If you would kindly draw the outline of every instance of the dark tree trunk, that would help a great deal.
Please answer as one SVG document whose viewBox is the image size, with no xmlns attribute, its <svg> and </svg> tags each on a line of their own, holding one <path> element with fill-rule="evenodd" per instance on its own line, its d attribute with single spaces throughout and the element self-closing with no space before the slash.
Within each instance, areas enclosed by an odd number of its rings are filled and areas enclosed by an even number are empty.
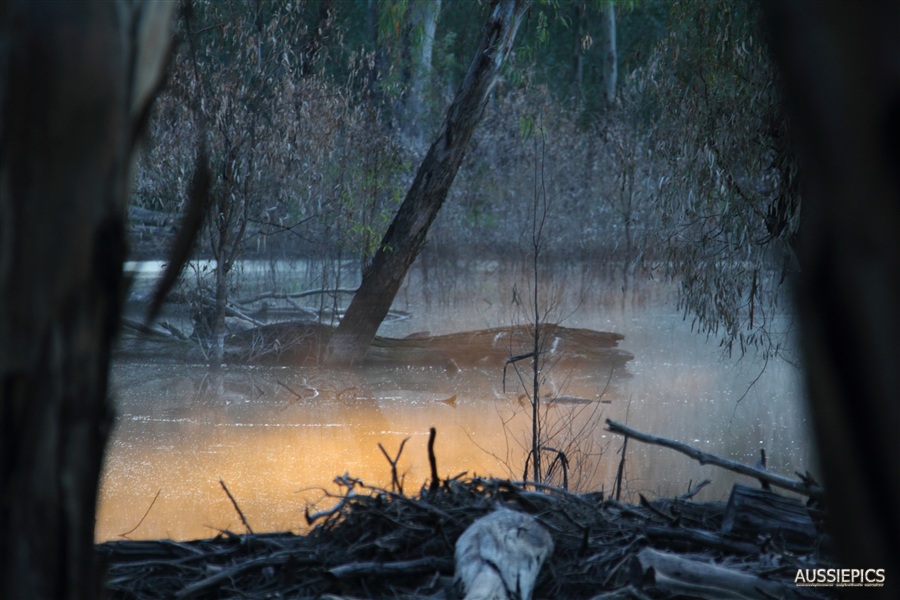
<svg viewBox="0 0 900 600">
<path fill-rule="evenodd" d="M 408 269 L 424 245 L 427 232 L 447 196 L 475 127 L 482 117 L 489 95 L 495 84 L 503 61 L 513 44 L 517 29 L 530 3 L 526 0 L 500 0 L 483 30 L 478 50 L 448 112 L 438 137 L 431 147 L 417 173 L 413 183 L 382 241 L 378 250 L 328 347 L 326 361 L 333 364 L 353 364 L 361 361 L 391 305 Z"/>
<path fill-rule="evenodd" d="M 94 564 L 93 541 L 96 496 L 104 448 L 112 416 L 107 400 L 107 375 L 111 343 L 117 327 L 123 290 L 122 264 L 125 253 L 125 203 L 134 139 L 146 117 L 170 43 L 171 4 L 130 5 L 124 2 L 33 3 L 4 2 L 0 38 L 0 116 L 3 134 L 0 161 L 0 386 L 2 413 L 2 504 L 0 508 L 2 598 L 101 597 L 101 575 Z"/>
<path fill-rule="evenodd" d="M 836 544 L 846 567 L 886 569 L 888 588 L 866 588 L 867 596 L 895 597 L 900 567 L 900 307 L 900 102 L 900 3 L 776 2 L 766 4 L 773 27 L 775 45 L 800 146 L 804 220 L 799 242 L 802 271 L 797 292 L 798 313 L 801 318 L 808 388 Z"/>
</svg>

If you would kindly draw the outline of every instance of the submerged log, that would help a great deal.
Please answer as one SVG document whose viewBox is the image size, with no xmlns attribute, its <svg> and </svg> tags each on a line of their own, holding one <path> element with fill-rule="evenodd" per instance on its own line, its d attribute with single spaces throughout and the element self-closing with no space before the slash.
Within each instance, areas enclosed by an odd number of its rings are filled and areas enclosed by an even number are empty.
<svg viewBox="0 0 900 600">
<path fill-rule="evenodd" d="M 403 338 L 376 337 L 368 353 L 364 365 L 396 365 L 441 366 L 457 370 L 461 367 L 502 367 L 509 356 L 514 355 L 530 343 L 531 330 L 527 325 L 479 330 L 432 336 L 417 334 Z M 273 323 L 235 334 L 226 338 L 226 358 L 236 362 L 244 362 L 295 365 L 304 364 L 318 364 L 334 330 L 330 327 L 316 323 Z M 546 358 L 571 366 L 591 366 L 604 365 L 614 370 L 622 368 L 634 355 L 617 347 L 623 336 L 617 333 L 570 328 L 547 324 L 543 329 L 546 336 Z"/>
<path fill-rule="evenodd" d="M 502 367 L 509 357 L 521 354 L 533 346 L 533 329 L 528 326 L 512 326 L 425 337 L 421 334 L 401 339 L 376 337 L 366 356 L 366 363 L 377 364 L 398 362 L 423 365 L 443 365 L 452 359 L 461 367 L 484 366 Z M 542 325 L 542 334 L 545 338 L 545 357 L 550 360 L 558 360 L 568 365 L 589 365 L 601 362 L 622 365 L 633 358 L 632 354 L 616 347 L 624 336 L 617 333 L 563 327 L 556 325 Z"/>
<path fill-rule="evenodd" d="M 769 534 L 777 544 L 783 544 L 789 551 L 808 547 L 817 537 L 816 527 L 803 503 L 795 498 L 783 496 L 767 490 L 739 484 L 734 484 L 723 518 L 721 533 L 752 540 L 761 534 Z"/>
<path fill-rule="evenodd" d="M 513 599 L 530 600 L 537 576 L 544 562 L 553 552 L 553 541 L 547 530 L 532 516 L 507 509 L 500 509 L 474 522 L 458 539 L 455 552 L 456 570 L 455 577 L 463 592 L 465 600 L 500 600 Z"/>
</svg>

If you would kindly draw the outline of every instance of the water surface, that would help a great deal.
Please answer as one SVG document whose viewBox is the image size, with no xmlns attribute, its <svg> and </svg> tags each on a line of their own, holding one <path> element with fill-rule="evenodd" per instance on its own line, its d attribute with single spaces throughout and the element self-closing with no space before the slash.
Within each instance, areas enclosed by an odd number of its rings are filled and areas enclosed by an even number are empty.
<svg viewBox="0 0 900 600">
<path fill-rule="evenodd" d="M 255 531 L 303 530 L 305 507 L 329 507 L 328 494 L 340 491 L 333 479 L 346 473 L 371 485 L 391 486 L 390 467 L 378 444 L 393 458 L 408 438 L 398 464 L 405 491 L 416 492 L 429 477 L 427 443 L 429 427 L 437 427 L 436 453 L 440 477 L 464 473 L 521 479 L 530 422 L 517 378 L 511 374 L 504 391 L 500 367 L 449 370 L 439 367 L 360 369 L 348 372 L 306 368 L 227 366 L 212 374 L 205 365 L 137 364 L 117 363 L 112 376 L 118 414 L 101 485 L 96 531 L 98 541 L 127 537 L 188 539 L 213 536 L 220 530 L 243 531 L 243 526 L 219 482 L 224 481 Z M 591 403 L 550 406 L 543 420 L 555 448 L 565 448 L 570 460 L 569 484 L 582 490 L 611 490 L 622 440 L 602 429 L 603 418 L 612 418 L 640 430 L 686 442 L 708 452 L 753 464 L 764 447 L 772 470 L 787 475 L 813 467 L 805 414 L 800 402 L 799 373 L 782 360 L 763 361 L 751 356 L 724 360 L 717 342 L 694 334 L 676 309 L 673 285 L 651 280 L 621 292 L 622 284 L 605 275 L 592 278 L 575 271 L 562 292 L 549 290 L 565 326 L 624 333 L 620 347 L 636 355 L 623 378 L 600 369 L 549 369 L 544 375 L 544 393 L 595 400 Z M 445 333 L 522 322 L 522 303 L 512 302 L 515 270 L 487 262 L 468 271 L 468 280 L 422 282 L 427 273 L 415 271 L 394 306 L 410 317 L 387 324 L 380 333 L 397 337 L 418 331 Z M 627 452 L 625 496 L 678 494 L 705 478 L 713 480 L 698 499 L 724 499 L 734 481 L 747 479 L 713 467 L 704 467 L 677 453 L 631 441 Z"/>
</svg>

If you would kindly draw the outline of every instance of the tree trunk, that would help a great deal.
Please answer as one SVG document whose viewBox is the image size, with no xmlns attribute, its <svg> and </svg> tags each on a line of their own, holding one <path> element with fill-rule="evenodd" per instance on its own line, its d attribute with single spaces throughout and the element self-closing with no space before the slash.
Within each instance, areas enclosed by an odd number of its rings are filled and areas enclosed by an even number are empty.
<svg viewBox="0 0 900 600">
<path fill-rule="evenodd" d="M 410 18 L 412 53 L 409 95 L 407 105 L 407 113 L 404 118 L 408 124 L 409 137 L 417 148 L 424 148 L 425 140 L 428 108 L 431 88 L 432 58 L 436 30 L 441 8 L 441 0 L 421 0 L 410 5 Z"/>
<path fill-rule="evenodd" d="M 583 99 L 583 79 L 585 50 L 589 47 L 590 43 L 586 37 L 588 35 L 587 20 L 587 11 L 584 1 L 579 0 L 573 3 L 574 9 L 574 21 L 577 25 L 574 49 L 574 92 L 576 105 L 580 106 Z"/>
<path fill-rule="evenodd" d="M 169 51 L 172 3 L 131 4 L 123 2 L 34 3 L 6 2 L 3 8 L 0 61 L 0 106 L 3 132 L 0 171 L 0 387 L 2 414 L 2 504 L 0 510 L 2 598 L 101 597 L 101 576 L 94 563 L 93 540 L 95 502 L 103 454 L 112 412 L 107 402 L 107 376 L 111 343 L 118 324 L 123 291 L 126 200 L 132 152 Z"/>
<path fill-rule="evenodd" d="M 608 1 L 600 9 L 601 14 L 597 44 L 598 50 L 601 54 L 601 79 L 600 86 L 603 97 L 607 104 L 613 103 L 615 97 L 617 82 L 617 58 L 616 35 L 615 7 L 612 1 Z"/>
<path fill-rule="evenodd" d="M 799 245 L 802 271 L 797 291 L 797 308 L 801 320 L 808 389 L 836 545 L 846 567 L 885 568 L 887 573 L 900 573 L 900 369 L 900 170 L 900 6 L 896 3 L 780 2 L 766 4 L 773 28 L 776 56 L 780 63 L 800 147 L 804 219 Z M 896 597 L 897 576 L 888 577 L 889 588 L 867 590 L 882 597 Z"/>
<path fill-rule="evenodd" d="M 372 263 L 364 274 L 361 284 L 327 349 L 326 361 L 333 364 L 353 364 L 361 361 L 390 307 L 408 269 L 425 243 L 426 234 L 444 201 L 461 163 L 470 138 L 483 113 L 490 93 L 497 79 L 502 62 L 512 47 L 518 27 L 529 5 L 529 0 L 500 0 L 484 28 L 478 50 L 448 112 L 440 132 L 419 169 L 413 183 L 381 243 Z"/>
</svg>

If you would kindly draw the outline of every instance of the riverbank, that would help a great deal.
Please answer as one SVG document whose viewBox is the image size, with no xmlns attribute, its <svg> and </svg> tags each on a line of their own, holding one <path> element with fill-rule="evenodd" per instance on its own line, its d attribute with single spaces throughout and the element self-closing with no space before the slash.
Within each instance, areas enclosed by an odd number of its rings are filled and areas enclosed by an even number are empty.
<svg viewBox="0 0 900 600">
<path fill-rule="evenodd" d="M 807 516 L 812 529 L 777 527 L 778 514 L 752 524 L 739 517 L 735 522 L 735 498 L 730 502 L 693 502 L 690 494 L 631 505 L 606 497 L 601 493 L 573 494 L 554 488 L 536 488 L 498 479 L 451 479 L 412 495 L 368 486 L 346 475 L 337 479 L 344 491 L 331 509 L 305 515 L 314 528 L 307 535 L 222 532 L 213 539 L 184 542 L 167 541 L 118 541 L 97 545 L 97 553 L 108 566 L 108 588 L 112 598 L 409 598 L 453 599 L 459 597 L 454 582 L 454 543 L 474 520 L 502 507 L 533 515 L 552 534 L 555 550 L 542 568 L 536 583 L 534 598 L 651 599 L 684 597 L 701 598 L 831 598 L 835 589 L 796 586 L 796 572 L 835 566 L 827 538 L 821 531 L 822 512 L 802 506 L 801 501 L 758 489 L 754 503 L 787 502 Z"/>
</svg>

